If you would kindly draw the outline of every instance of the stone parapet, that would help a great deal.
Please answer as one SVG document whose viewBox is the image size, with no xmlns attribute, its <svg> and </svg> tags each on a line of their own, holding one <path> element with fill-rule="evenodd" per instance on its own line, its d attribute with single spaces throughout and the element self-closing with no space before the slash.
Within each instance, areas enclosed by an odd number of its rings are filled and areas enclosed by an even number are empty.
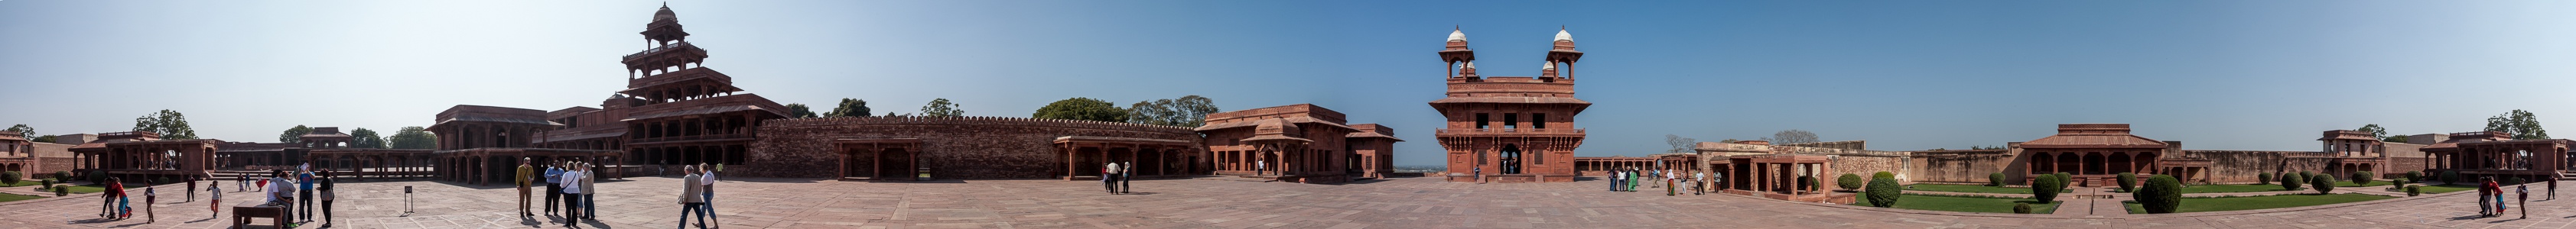
<svg viewBox="0 0 2576 229">
<path fill-rule="evenodd" d="M 1161 139 L 1200 142 L 1200 135 L 1189 128 L 1114 122 L 1006 117 L 828 117 L 768 120 L 757 130 L 760 138 L 752 143 L 744 165 L 730 167 L 726 169 L 745 176 L 818 178 L 833 177 L 844 159 L 831 142 L 837 139 L 919 138 L 922 143 L 917 152 L 923 167 L 931 168 L 934 178 L 997 179 L 1032 179 L 1053 178 L 1066 173 L 1066 157 L 1051 143 L 1056 137 L 1081 136 Z M 1199 164 L 1204 157 L 1191 161 Z"/>
</svg>

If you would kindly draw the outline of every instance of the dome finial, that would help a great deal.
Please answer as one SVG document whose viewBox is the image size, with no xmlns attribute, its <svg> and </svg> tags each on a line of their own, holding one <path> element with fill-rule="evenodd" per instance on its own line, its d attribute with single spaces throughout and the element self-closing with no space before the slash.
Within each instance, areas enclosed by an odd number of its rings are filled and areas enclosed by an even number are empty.
<svg viewBox="0 0 2576 229">
<path fill-rule="evenodd" d="M 1466 41 L 1462 29 L 1453 28 L 1453 33 L 1449 35 L 1445 41 Z"/>
<path fill-rule="evenodd" d="M 1562 25 L 1559 32 L 1555 35 L 1555 40 L 1560 41 L 1573 41 L 1570 34 Z"/>
</svg>

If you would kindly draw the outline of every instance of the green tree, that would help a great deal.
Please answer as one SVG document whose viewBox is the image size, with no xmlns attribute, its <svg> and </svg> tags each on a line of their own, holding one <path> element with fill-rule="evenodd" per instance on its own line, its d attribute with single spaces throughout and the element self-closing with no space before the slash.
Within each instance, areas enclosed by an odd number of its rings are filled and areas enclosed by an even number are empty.
<svg viewBox="0 0 2576 229">
<path fill-rule="evenodd" d="M 2178 208 L 2181 197 L 2180 183 L 2176 178 L 2166 175 L 2155 175 L 2148 178 L 2142 189 L 2133 192 L 2133 199 L 2139 202 L 2146 211 L 2152 214 L 2173 213 Z"/>
<path fill-rule="evenodd" d="M 427 131 L 422 127 L 413 126 L 400 128 L 388 141 L 389 147 L 395 149 L 435 149 L 437 146 L 437 138 L 434 134 Z"/>
<path fill-rule="evenodd" d="M 956 107 L 962 106 L 944 98 L 936 98 L 921 108 L 922 115 L 929 117 L 956 117 L 963 116 L 964 111 Z"/>
<path fill-rule="evenodd" d="M 2372 181 L 2370 180 L 2377 175 L 2370 171 L 2356 171 L 2350 174 L 2349 173 L 2349 178 L 2358 186 L 2366 186 Z"/>
<path fill-rule="evenodd" d="M 142 116 L 135 119 L 135 125 L 131 130 L 136 131 L 147 131 L 160 134 L 162 139 L 197 139 L 197 136 L 181 112 L 165 109 L 155 113 Z"/>
<path fill-rule="evenodd" d="M 387 148 L 386 139 L 380 135 L 375 131 L 364 128 L 356 128 L 349 133 L 354 137 L 350 146 L 356 148 L 380 149 Z"/>
<path fill-rule="evenodd" d="M 1205 115 L 1216 113 L 1220 111 L 1213 103 L 1211 99 L 1196 95 L 1189 95 L 1175 99 L 1163 99 L 1148 101 L 1141 101 L 1133 104 L 1127 109 L 1129 122 L 1133 123 L 1187 127 L 1196 127 L 1204 125 Z"/>
<path fill-rule="evenodd" d="M 2004 180 L 2006 177 L 2003 173 L 1998 172 L 1992 173 L 1988 176 L 1989 186 L 1993 186 L 2000 187 L 2004 186 Z"/>
<path fill-rule="evenodd" d="M 1112 103 L 1096 99 L 1076 97 L 1057 101 L 1040 108 L 1031 114 L 1033 118 L 1054 119 L 1088 120 L 1110 122 L 1128 122 L 1128 111 L 1118 108 Z"/>
<path fill-rule="evenodd" d="M 1873 206 L 1882 207 L 1892 207 L 1900 198 L 1902 189 L 1894 178 L 1879 177 L 1870 180 L 1863 191 L 1866 198 L 1868 198 Z M 1846 177 L 1852 177 L 1852 175 L 1846 174 Z"/>
<path fill-rule="evenodd" d="M 2300 190 L 2301 185 L 2304 185 L 2299 177 L 2293 174 L 2285 173 L 2280 174 L 2279 184 L 2284 188 L 2284 191 L 2293 191 Z"/>
<path fill-rule="evenodd" d="M 1793 129 L 1776 132 L 1773 137 L 1765 138 L 1763 140 L 1768 141 L 1775 145 L 1780 145 L 1802 143 L 1811 143 L 1820 141 L 1816 134 L 1807 131 Z"/>
<path fill-rule="evenodd" d="M 2043 177 L 2034 178 L 2030 186 L 2034 199 L 2042 203 L 2048 203 L 2053 202 L 2061 190 L 2064 190 L 2064 183 L 2059 179 L 2053 177 L 2053 174 L 2042 174 Z"/>
<path fill-rule="evenodd" d="M 2550 139 L 2533 113 L 2517 109 L 2504 114 L 2489 118 L 2485 130 L 2508 133 L 2515 139 Z"/>
<path fill-rule="evenodd" d="M 2381 127 L 2375 124 L 2367 124 L 2364 126 L 2355 130 L 2369 133 L 2375 138 L 2380 138 L 2384 139 L 2386 136 L 2386 131 Z"/>
<path fill-rule="evenodd" d="M 858 99 L 846 98 L 841 100 L 838 106 L 828 113 L 824 114 L 824 117 L 866 117 L 871 115 L 870 110 L 866 105 L 866 101 Z"/>
<path fill-rule="evenodd" d="M 13 126 L 6 129 L 0 129 L 0 131 L 10 131 L 19 133 L 25 136 L 39 136 L 35 129 L 25 124 L 17 124 Z"/>
<path fill-rule="evenodd" d="M 2274 179 L 2272 174 L 2268 172 L 2262 172 L 2257 175 L 2258 184 L 2264 185 L 2268 185 Z"/>
<path fill-rule="evenodd" d="M 300 142 L 300 136 L 311 133 L 314 130 L 304 125 L 298 125 L 284 131 L 278 138 L 280 142 L 291 143 Z"/>
<path fill-rule="evenodd" d="M 48 143 L 57 141 L 57 135 L 46 135 L 42 136 L 35 137 L 31 140 L 35 142 L 48 142 Z"/>
<path fill-rule="evenodd" d="M 791 103 L 786 105 L 790 113 L 791 118 L 810 118 L 817 117 L 816 113 L 812 112 L 808 106 L 800 103 Z"/>
<path fill-rule="evenodd" d="M 2406 135 L 2397 135 L 2384 137 L 2381 139 L 2386 142 L 2408 142 L 2410 139 L 2410 137 Z"/>
</svg>

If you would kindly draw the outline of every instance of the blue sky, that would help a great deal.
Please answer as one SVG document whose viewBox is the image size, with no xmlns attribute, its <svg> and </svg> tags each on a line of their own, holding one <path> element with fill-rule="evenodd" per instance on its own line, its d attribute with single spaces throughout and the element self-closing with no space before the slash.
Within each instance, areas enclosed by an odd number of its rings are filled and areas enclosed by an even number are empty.
<svg viewBox="0 0 2576 229">
<path fill-rule="evenodd" d="M 1045 103 L 1069 97 L 1098 98 L 1120 103 L 1203 94 L 1229 110 L 1310 102 L 1347 113 L 1353 123 L 1380 123 L 1399 129 L 1399 165 L 1438 165 L 1441 152 L 1429 134 L 1442 120 L 1424 103 L 1441 97 L 1440 42 L 1453 27 L 1463 27 L 1479 55 L 1483 75 L 1534 75 L 1555 28 L 1568 27 L 1587 56 L 1579 66 L 1578 97 L 1595 103 L 1575 124 L 1591 133 L 1579 156 L 1642 155 L 1664 151 L 1665 133 L 1706 140 L 1761 138 L 1783 129 L 1813 130 L 1826 140 L 1870 140 L 1874 150 L 1907 150 L 1995 145 L 2044 137 L 2059 123 L 2134 123 L 2139 134 L 2196 149 L 2314 150 L 2319 131 L 2378 123 L 2399 134 L 2479 130 L 2484 118 L 2516 109 L 2532 110 L 2547 124 L 2567 125 L 2576 76 L 2576 3 L 2553 1 L 1758 1 L 1588 2 L 1528 1 L 670 1 L 696 43 L 712 51 L 706 66 L 735 76 L 738 86 L 783 103 L 807 103 L 826 109 L 839 98 L 865 98 L 877 112 L 912 112 L 934 97 L 955 100 L 972 116 L 1023 116 Z M 659 2 L 551 1 L 60 1 L 0 0 L 0 85 L 18 97 L 0 101 L 0 124 L 30 124 L 46 134 L 124 131 L 134 117 L 166 108 L 185 112 L 203 137 L 264 143 L 294 124 L 379 129 L 429 125 L 434 113 L 459 103 L 549 110 L 596 104 L 624 85 L 619 56 L 646 48 L 639 33 Z"/>
</svg>

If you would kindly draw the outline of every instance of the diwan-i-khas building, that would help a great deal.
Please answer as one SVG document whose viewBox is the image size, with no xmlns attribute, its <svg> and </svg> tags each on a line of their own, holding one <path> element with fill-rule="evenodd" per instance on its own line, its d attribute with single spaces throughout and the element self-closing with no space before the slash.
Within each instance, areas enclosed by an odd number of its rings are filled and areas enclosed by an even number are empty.
<svg viewBox="0 0 2576 229">
<path fill-rule="evenodd" d="M 1590 102 L 1574 98 L 1573 65 L 1584 53 L 1576 50 L 1570 34 L 1561 28 L 1554 38 L 1538 77 L 1482 76 L 1477 73 L 1474 53 L 1468 46 L 1463 31 L 1453 29 L 1438 56 L 1452 67 L 1449 75 L 1445 77 L 1447 88 L 1444 98 L 1428 102 L 1447 120 L 1442 128 L 1435 131 L 1436 140 L 1446 151 L 1447 169 L 1441 177 L 1454 182 L 1571 182 L 1578 174 L 1573 151 L 1581 145 L 1586 135 L 1583 130 L 1573 125 L 1575 116 L 1590 106 Z"/>
</svg>

